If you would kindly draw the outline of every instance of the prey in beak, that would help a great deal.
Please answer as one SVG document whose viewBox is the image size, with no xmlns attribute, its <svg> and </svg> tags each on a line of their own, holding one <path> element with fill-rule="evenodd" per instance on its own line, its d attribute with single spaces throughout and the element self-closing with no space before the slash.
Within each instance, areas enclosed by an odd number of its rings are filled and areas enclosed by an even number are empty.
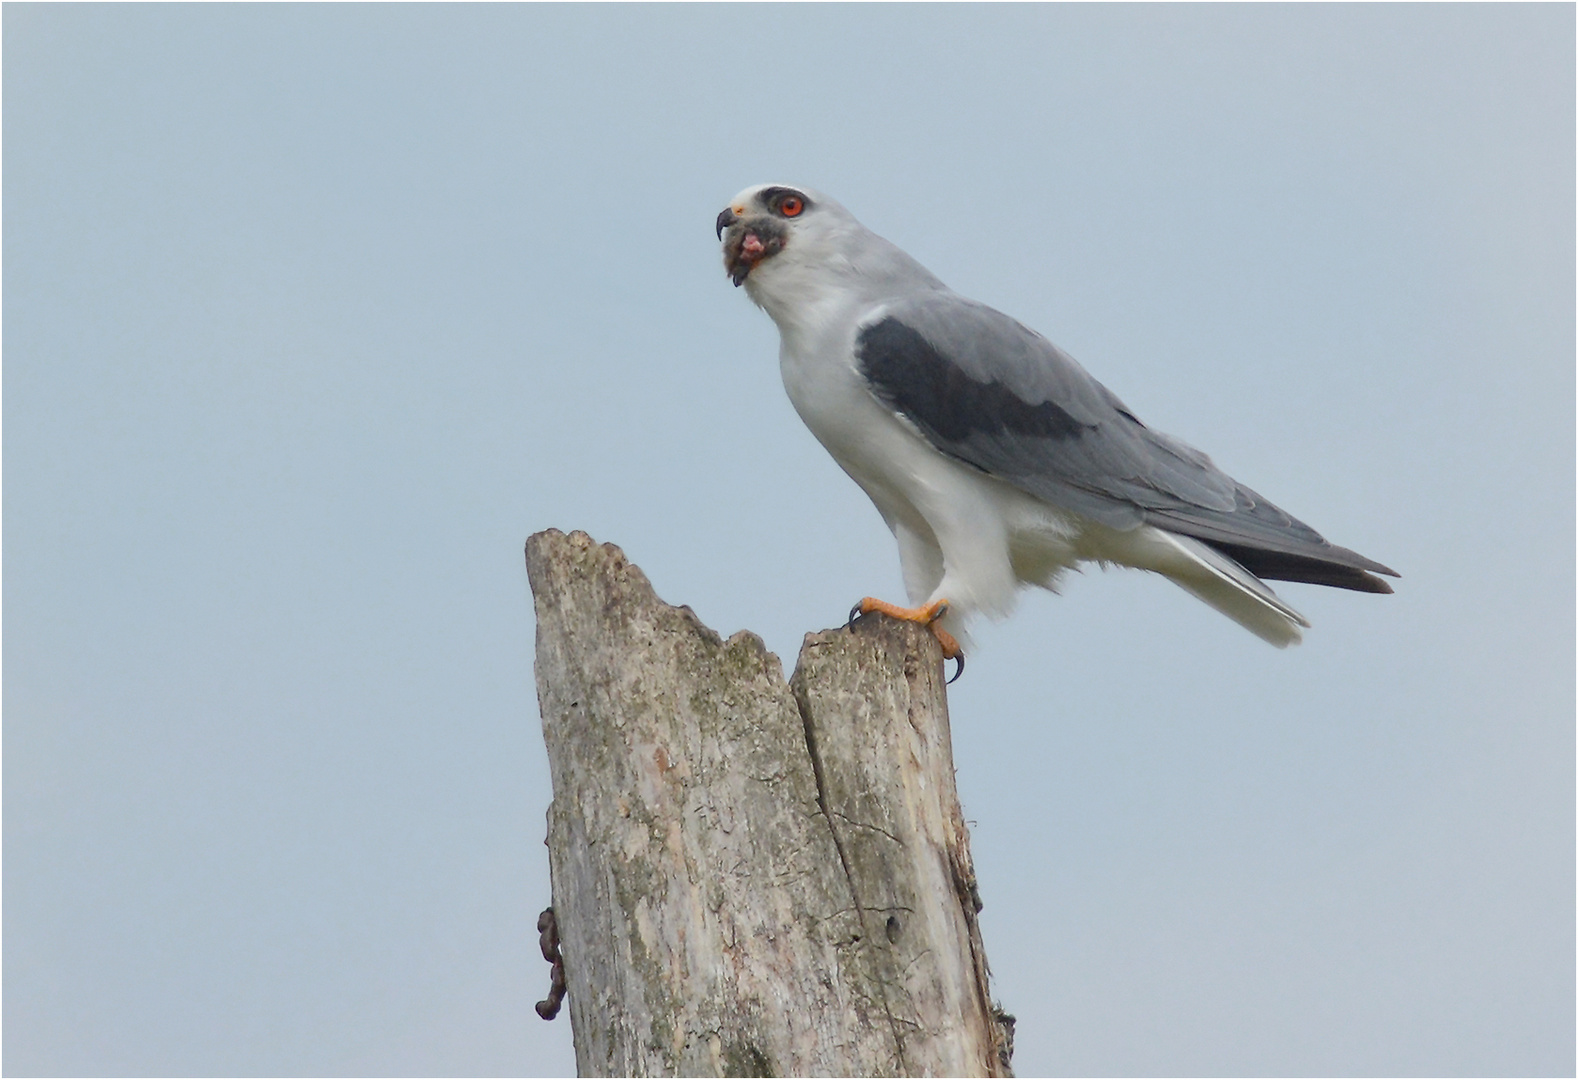
<svg viewBox="0 0 1578 1080">
<path fill-rule="evenodd" d="M 773 218 L 762 216 L 743 218 L 736 214 L 732 208 L 727 208 L 719 214 L 716 222 L 717 234 L 723 245 L 724 265 L 734 285 L 740 287 L 757 264 L 782 250 L 787 242 L 787 228 Z"/>
</svg>

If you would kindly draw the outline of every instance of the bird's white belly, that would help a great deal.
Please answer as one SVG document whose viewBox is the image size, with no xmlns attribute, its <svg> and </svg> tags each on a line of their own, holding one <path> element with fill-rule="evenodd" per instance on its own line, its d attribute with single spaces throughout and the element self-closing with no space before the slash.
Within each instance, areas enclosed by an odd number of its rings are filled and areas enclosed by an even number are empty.
<svg viewBox="0 0 1578 1080">
<path fill-rule="evenodd" d="M 1011 611 L 1019 583 L 1049 584 L 1061 570 L 1076 563 L 1081 521 L 973 468 L 941 454 L 923 436 L 874 397 L 851 362 L 853 341 L 831 343 L 824 353 L 809 356 L 792 348 L 786 337 L 780 360 L 786 390 L 798 414 L 842 468 L 866 491 L 899 541 L 907 588 L 913 604 L 946 597 L 963 617 L 977 611 L 1000 617 Z"/>
</svg>

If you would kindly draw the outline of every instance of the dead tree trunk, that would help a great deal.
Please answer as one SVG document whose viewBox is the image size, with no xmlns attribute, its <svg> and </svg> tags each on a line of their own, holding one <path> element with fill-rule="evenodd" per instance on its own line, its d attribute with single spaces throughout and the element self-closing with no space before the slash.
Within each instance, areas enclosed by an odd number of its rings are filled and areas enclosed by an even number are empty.
<svg viewBox="0 0 1578 1080">
<path fill-rule="evenodd" d="M 553 895 L 579 1073 L 583 1076 L 658 1075 L 1008 1075 L 1012 1020 L 993 1009 L 977 917 L 980 904 L 955 786 L 940 650 L 926 630 L 878 616 L 806 638 L 794 677 L 786 684 L 779 660 L 749 631 L 724 641 L 686 609 L 667 606 L 617 547 L 549 530 L 527 541 L 527 562 L 537 615 L 536 678 L 553 785 L 548 837 Z"/>
</svg>

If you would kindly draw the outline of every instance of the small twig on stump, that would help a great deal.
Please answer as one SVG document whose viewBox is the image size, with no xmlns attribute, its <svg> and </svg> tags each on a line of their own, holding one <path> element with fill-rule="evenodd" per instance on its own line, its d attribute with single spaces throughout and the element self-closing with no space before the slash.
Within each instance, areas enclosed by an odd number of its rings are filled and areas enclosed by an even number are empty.
<svg viewBox="0 0 1578 1080">
<path fill-rule="evenodd" d="M 539 945 L 543 956 L 551 965 L 550 978 L 550 989 L 548 997 L 536 1004 L 535 1010 L 542 1019 L 552 1021 L 557 1015 L 566 992 L 566 979 L 563 960 L 561 954 L 556 921 L 553 908 L 549 907 L 540 914 L 536 925 L 540 933 Z"/>
</svg>

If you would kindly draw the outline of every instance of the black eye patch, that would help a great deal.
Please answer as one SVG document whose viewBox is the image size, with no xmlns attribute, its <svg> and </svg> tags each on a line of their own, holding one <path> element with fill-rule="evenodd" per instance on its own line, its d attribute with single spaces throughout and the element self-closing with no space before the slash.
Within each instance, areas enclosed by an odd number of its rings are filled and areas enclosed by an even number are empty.
<svg viewBox="0 0 1578 1080">
<path fill-rule="evenodd" d="M 812 206 L 812 202 L 803 192 L 787 187 L 770 187 L 765 189 L 760 193 L 759 197 L 769 210 L 776 214 L 782 214 L 785 201 L 789 199 L 798 200 L 802 212 Z"/>
</svg>

